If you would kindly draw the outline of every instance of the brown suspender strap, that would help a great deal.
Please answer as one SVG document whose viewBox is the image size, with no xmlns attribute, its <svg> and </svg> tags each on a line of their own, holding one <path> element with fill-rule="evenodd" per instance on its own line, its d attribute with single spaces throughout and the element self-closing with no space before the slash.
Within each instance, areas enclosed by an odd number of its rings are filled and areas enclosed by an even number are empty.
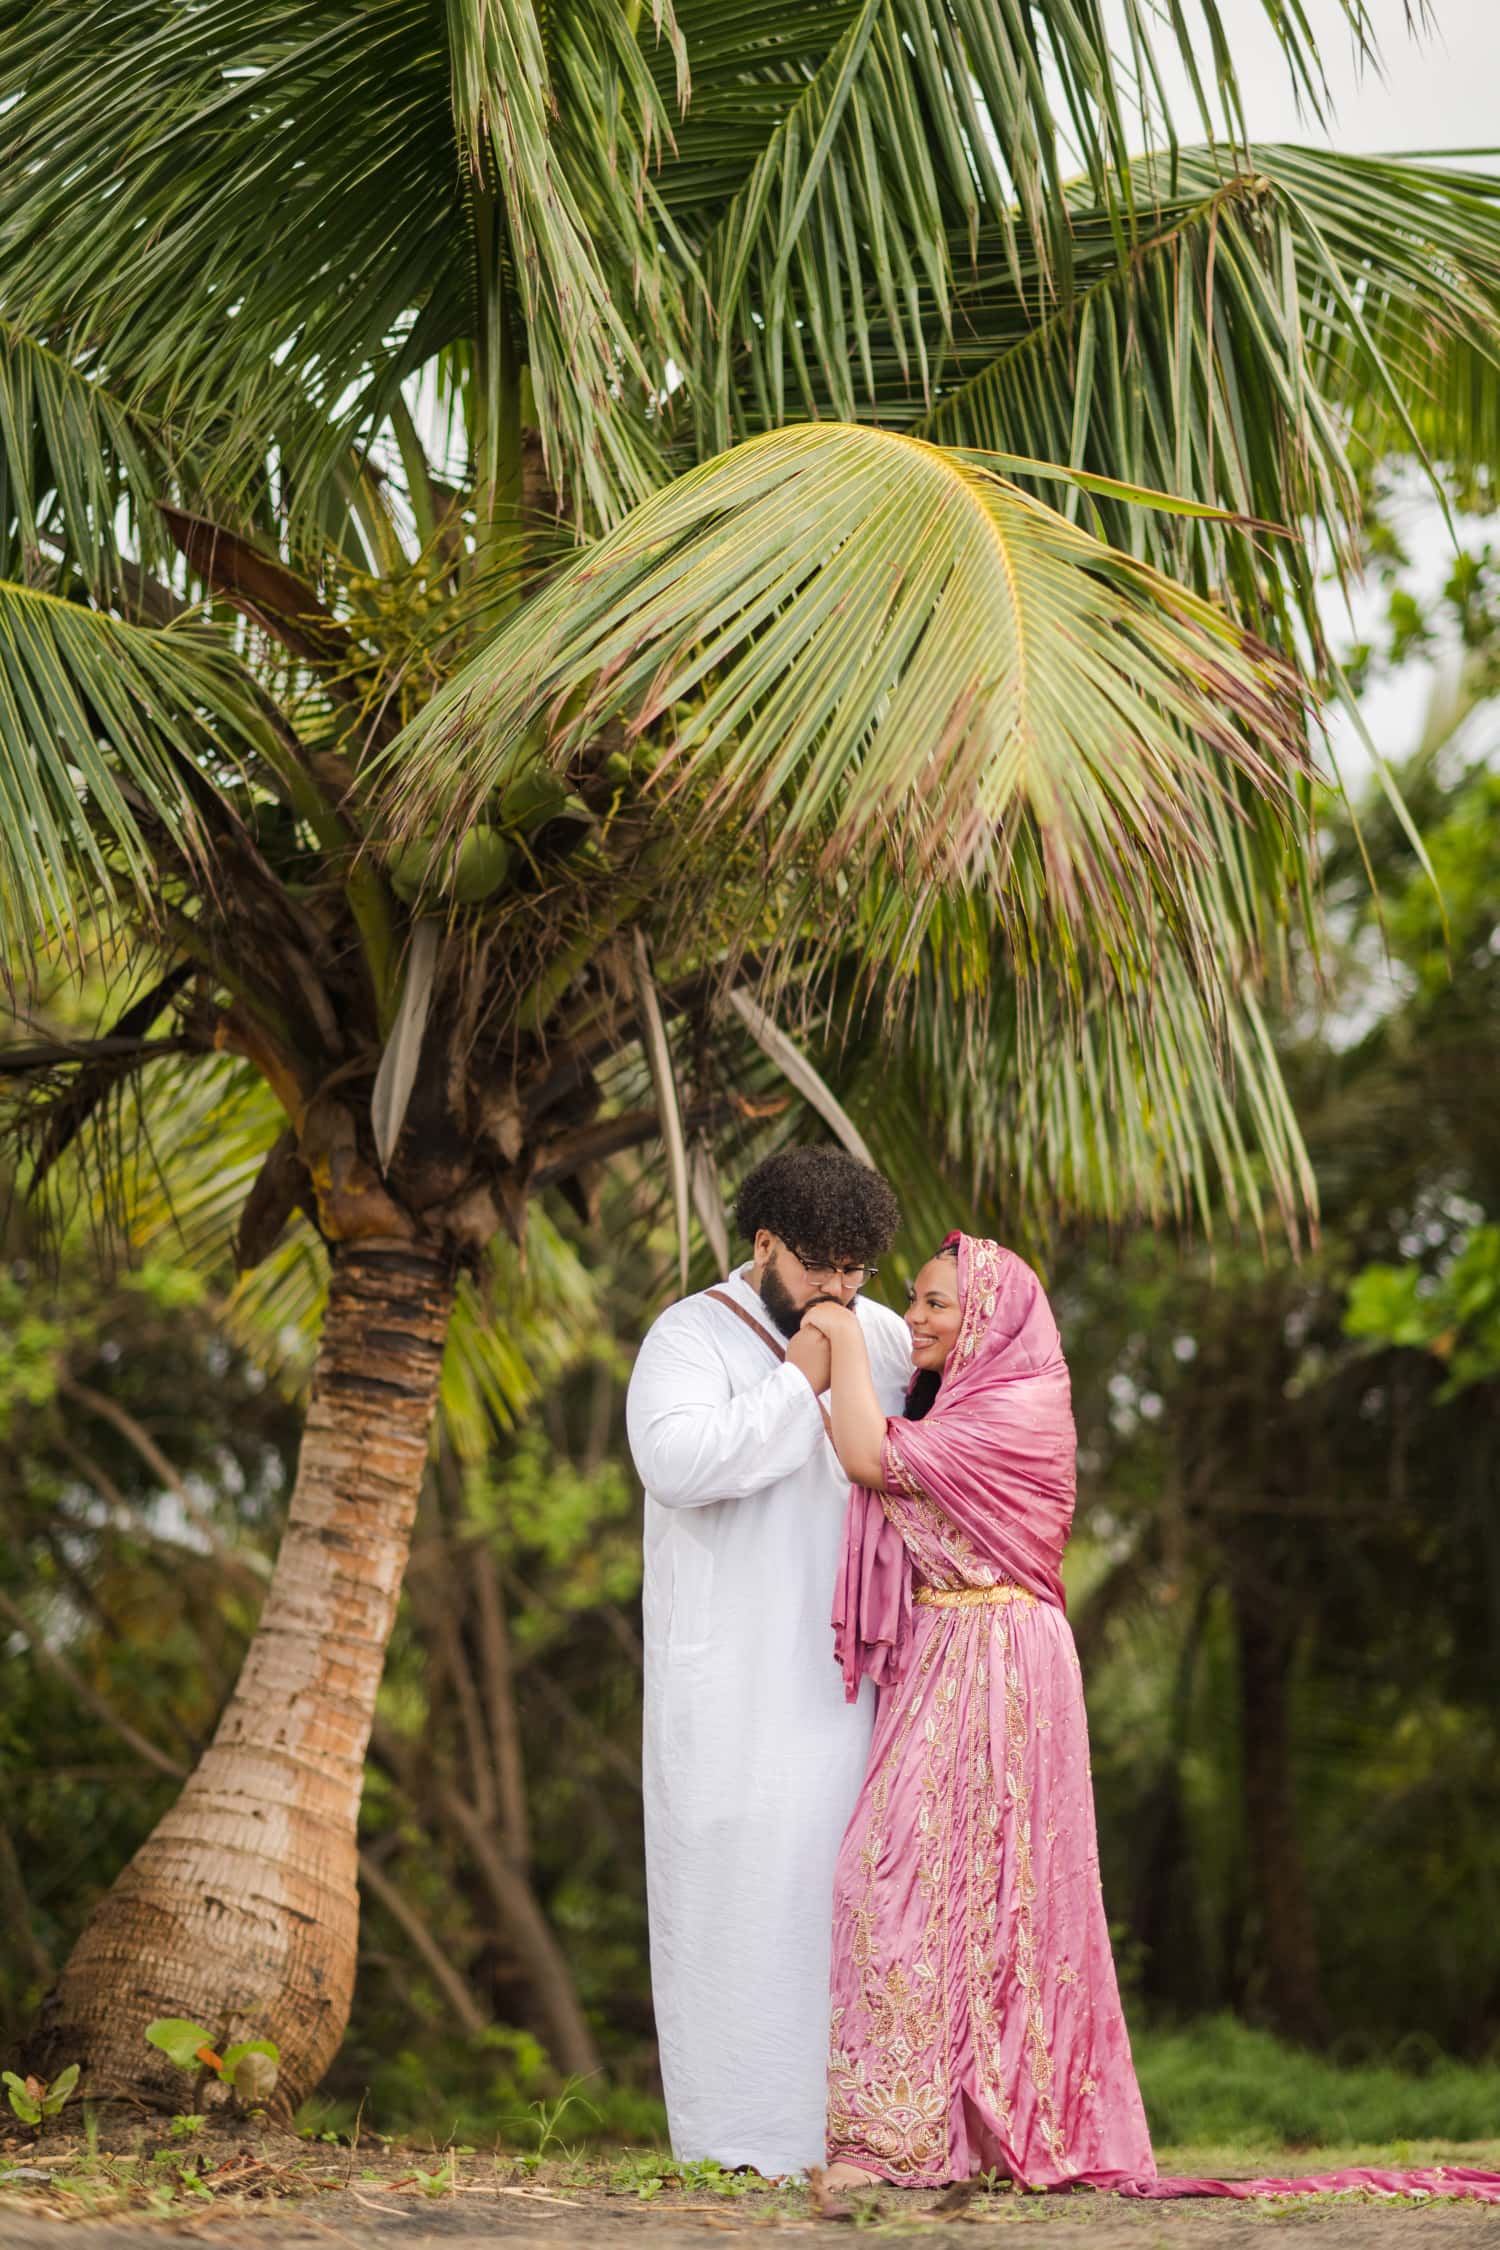
<svg viewBox="0 0 1500 2250">
<path fill-rule="evenodd" d="M 748 1310 L 723 1291 L 712 1289 L 704 1293 L 710 1300 L 723 1306 L 730 1311 L 750 1329 L 772 1354 L 778 1362 L 784 1362 L 786 1355 L 784 1349 L 754 1317 Z"/>
<path fill-rule="evenodd" d="M 712 1289 L 704 1293 L 708 1299 L 725 1307 L 744 1323 L 762 1342 L 778 1363 L 785 1363 L 786 1351 L 746 1309 L 725 1292 Z M 818 1403 L 829 1442 L 833 1442 L 832 1424 L 827 1411 L 820 1399 Z"/>
</svg>

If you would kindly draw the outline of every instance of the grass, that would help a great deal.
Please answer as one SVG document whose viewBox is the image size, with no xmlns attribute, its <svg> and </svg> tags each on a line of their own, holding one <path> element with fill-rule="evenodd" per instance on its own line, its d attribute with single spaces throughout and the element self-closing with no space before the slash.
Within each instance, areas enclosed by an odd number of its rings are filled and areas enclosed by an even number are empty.
<svg viewBox="0 0 1500 2250">
<path fill-rule="evenodd" d="M 1147 2033 L 1134 2042 L 1137 2068 L 1154 2139 L 1160 2143 L 1233 2149 L 1253 2167 L 1267 2150 L 1320 2151 L 1317 2169 L 1329 2169 L 1320 2152 L 1333 2146 L 1396 2150 L 1420 2143 L 1488 2141 L 1500 2134 L 1500 2066 L 1438 2059 L 1418 2074 L 1381 2063 L 1342 2067 L 1225 2017 L 1201 2021 L 1176 2032 Z"/>
<path fill-rule="evenodd" d="M 666 2123 L 659 2104 L 589 2084 L 525 2102 L 510 2079 L 506 2098 L 484 2112 L 474 2098 L 451 2104 L 429 2079 L 421 2105 L 425 2118 L 344 2119 L 325 2106 L 305 2111 L 301 2136 L 217 2124 L 186 2134 L 164 2119 L 152 2134 L 137 2127 L 107 2147 L 79 2116 L 67 2116 L 32 2145 L 18 2138 L 0 2158 L 0 2239 L 5 2211 L 25 2209 L 66 2219 L 126 2215 L 179 2221 L 198 2211 L 241 2216 L 308 2199 L 418 2208 L 425 2201 L 581 2197 L 594 2211 L 609 2201 L 802 2221 L 810 2211 L 804 2187 L 773 2187 L 711 2164 L 679 2164 L 663 2153 Z M 1297 2174 L 1365 2166 L 1394 2169 L 1452 2162 L 1500 2171 L 1500 2066 L 1434 2059 L 1418 2073 L 1386 2063 L 1341 2067 L 1225 2018 L 1138 2036 L 1135 2055 L 1162 2173 L 1198 2177 Z M 911 2201 L 885 2195 L 860 2203 L 855 2224 L 890 2233 L 917 2221 Z M 1064 2199 L 1005 2199 L 1011 2218 L 1056 2216 Z"/>
<path fill-rule="evenodd" d="M 887 2189 L 857 2193 L 842 2210 L 826 2207 L 806 2185 L 772 2183 L 638 2149 L 559 2149 L 543 2157 L 476 2150 L 317 2149 L 293 2144 L 265 2150 L 142 2148 L 110 2153 L 84 2147 L 37 2165 L 44 2179 L 8 2187 L 0 2159 L 0 2241 L 10 2211 L 67 2220 L 131 2218 L 167 2222 L 240 2220 L 309 2205 L 318 2218 L 358 2232 L 364 2212 L 399 2212 L 414 2219 L 439 2203 L 456 2217 L 444 2224 L 467 2240 L 490 2239 L 498 2225 L 522 2219 L 529 2200 L 537 2217 L 568 2208 L 569 2240 L 594 2247 L 618 2242 L 621 2209 L 658 2208 L 669 2217 L 696 2215 L 708 2226 L 764 2229 L 787 2223 L 802 2232 L 811 2218 L 841 2216 L 886 2238 L 931 2231 L 937 2191 L 906 2195 Z M 1422 2144 L 1333 2147 L 1265 2163 L 1266 2152 L 1239 2144 L 1158 2148 L 1162 2171 L 1198 2177 L 1448 2161 L 1500 2167 L 1500 2143 L 1483 2148 Z M 1103 2246 L 1125 2240 L 1144 2245 L 1129 2212 L 1109 2199 L 1034 2196 L 978 2194 L 962 2216 L 1012 2223 L 1081 2222 Z M 1271 2204 L 1240 2211 L 1245 2219 L 1265 2218 L 1288 2206 Z M 1218 2207 L 1195 2206 L 1197 2219 L 1208 2222 Z"/>
</svg>

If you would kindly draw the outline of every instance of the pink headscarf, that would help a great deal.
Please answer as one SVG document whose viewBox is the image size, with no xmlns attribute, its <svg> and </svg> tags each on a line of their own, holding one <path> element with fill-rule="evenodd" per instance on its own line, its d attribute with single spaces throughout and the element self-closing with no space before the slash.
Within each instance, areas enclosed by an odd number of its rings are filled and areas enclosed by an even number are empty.
<svg viewBox="0 0 1500 2250">
<path fill-rule="evenodd" d="M 940 1548 L 956 1581 L 969 1584 L 1016 1583 L 1055 1607 L 1065 1606 L 1059 1566 L 1070 1530 L 1075 1496 L 1075 1439 L 1068 1372 L 1054 1318 L 1039 1279 L 1018 1256 L 991 1241 L 954 1233 L 943 1246 L 956 1245 L 961 1326 L 932 1409 L 920 1422 L 889 1418 L 882 1456 L 886 1494 L 855 1486 L 850 1492 L 833 1619 L 835 1647 L 849 1701 L 866 1673 L 881 1686 L 895 1683 L 904 1670 L 912 1632 L 912 1558 L 900 1526 L 910 1527 L 926 1555 Z"/>
</svg>

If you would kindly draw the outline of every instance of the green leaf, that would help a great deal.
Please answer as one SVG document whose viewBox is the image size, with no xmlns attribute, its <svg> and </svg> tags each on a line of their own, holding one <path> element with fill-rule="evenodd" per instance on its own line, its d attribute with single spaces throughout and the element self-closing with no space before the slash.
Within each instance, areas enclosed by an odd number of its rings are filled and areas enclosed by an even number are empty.
<svg viewBox="0 0 1500 2250">
<path fill-rule="evenodd" d="M 178 2068 L 194 2073 L 199 2068 L 198 2049 L 211 2045 L 211 2035 L 202 2025 L 181 2018 L 160 2018 L 147 2025 L 144 2035 L 147 2041 L 165 2054 Z"/>
<path fill-rule="evenodd" d="M 612 0 L 574 0 L 566 10 L 549 11 L 528 0 L 445 0 L 455 112 L 462 145 L 478 180 L 480 297 L 500 294 L 498 230 L 484 229 L 485 209 L 497 201 L 504 212 L 505 255 L 524 316 L 527 361 L 549 465 L 568 495 L 595 521 L 609 524 L 659 480 L 645 402 L 665 382 L 668 359 L 682 359 L 680 279 L 665 256 L 651 189 L 651 156 L 672 134 L 666 103 L 641 54 L 629 14 Z M 494 458 L 480 465 L 484 482 L 500 474 L 501 371 L 485 338 L 481 377 L 490 388 L 483 420 Z M 648 314 L 648 346 L 626 311 L 633 295 Z M 686 90 L 686 52 L 674 41 L 680 89 Z"/>
<path fill-rule="evenodd" d="M 395 380 L 460 330 L 472 280 L 443 49 L 427 0 L 233 0 L 200 12 L 153 0 L 58 13 L 4 0 L 0 8 L 0 98 L 9 158 L 0 192 L 7 314 L 34 335 L 106 339 L 112 393 L 184 448 L 203 440 L 217 458 L 210 485 L 262 483 L 268 449 L 278 449 L 294 506 L 311 511 L 346 461 L 350 442 Z"/>
<path fill-rule="evenodd" d="M 1142 221 L 1149 230 L 1149 186 L 1134 179 L 1132 147 L 1176 137 L 1161 109 L 1159 46 L 1174 45 L 1187 68 L 1205 134 L 1244 135 L 1234 68 L 1216 0 L 1162 9 L 1145 0 L 1122 0 L 1126 47 L 1117 56 L 1110 26 L 1093 0 L 948 0 L 939 8 L 924 0 L 792 0 L 745 31 L 687 0 L 679 10 L 700 99 L 710 103 L 714 140 L 695 146 L 693 107 L 684 132 L 681 183 L 667 166 L 661 195 L 701 249 L 702 284 L 688 385 L 702 451 L 799 413 L 852 418 L 880 397 L 882 368 L 910 401 L 928 402 L 933 362 L 943 343 L 964 333 L 956 295 L 986 231 L 1018 290 L 1031 281 L 1037 303 L 1069 310 L 1074 284 L 1073 201 L 1091 201 L 1106 214 L 1116 269 L 1128 269 Z M 1301 10 L 1264 0 L 1300 90 L 1316 113 L 1323 94 L 1321 64 Z M 1221 104 L 1215 112 L 1203 95 L 1194 48 L 1208 32 Z M 1369 17 L 1362 0 L 1343 8 L 1361 50 L 1371 52 Z"/>
<path fill-rule="evenodd" d="M 129 413 L 83 363 L 0 320 L 0 577 L 25 578 L 35 571 L 39 556 L 55 554 L 62 568 L 76 570 L 91 588 L 129 603 L 140 565 L 156 566 L 167 546 L 150 500 L 164 477 L 157 446 L 141 419 Z M 122 515 L 129 536 L 126 544 L 120 537 Z"/>
<path fill-rule="evenodd" d="M 24 2123 L 34 2125 L 41 2121 L 42 2108 L 37 2098 L 29 2089 L 26 2081 L 15 2073 L 7 2070 L 0 2074 L 6 2087 L 11 2108 L 18 2119 Z"/>
<path fill-rule="evenodd" d="M 75 2063 L 67 2066 L 49 2085 L 42 2106 L 44 2115 L 53 2116 L 59 2113 L 76 2086 L 80 2075 L 80 2065 Z"/>
</svg>

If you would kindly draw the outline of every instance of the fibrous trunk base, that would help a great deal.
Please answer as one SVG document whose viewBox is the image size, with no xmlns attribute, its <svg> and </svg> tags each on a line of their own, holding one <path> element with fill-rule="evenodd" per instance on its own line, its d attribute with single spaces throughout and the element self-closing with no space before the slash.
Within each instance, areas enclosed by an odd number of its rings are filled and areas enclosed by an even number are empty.
<svg viewBox="0 0 1500 2250">
<path fill-rule="evenodd" d="M 267 2036 L 280 2047 L 277 2106 L 300 2101 L 325 2073 L 343 2037 L 352 1994 L 357 1942 L 356 1829 L 367 1742 L 429 1446 L 454 1279 L 442 1253 L 416 1244 L 365 1244 L 338 1249 L 287 1526 L 256 1632 L 212 1742 L 181 1794 L 92 1916 L 43 2008 L 28 2060 L 48 2073 L 75 2060 L 85 2068 L 84 2092 L 183 2102 L 188 2081 L 143 2038 L 156 2016 L 182 2016 L 206 2026 L 216 2044 Z"/>
</svg>

